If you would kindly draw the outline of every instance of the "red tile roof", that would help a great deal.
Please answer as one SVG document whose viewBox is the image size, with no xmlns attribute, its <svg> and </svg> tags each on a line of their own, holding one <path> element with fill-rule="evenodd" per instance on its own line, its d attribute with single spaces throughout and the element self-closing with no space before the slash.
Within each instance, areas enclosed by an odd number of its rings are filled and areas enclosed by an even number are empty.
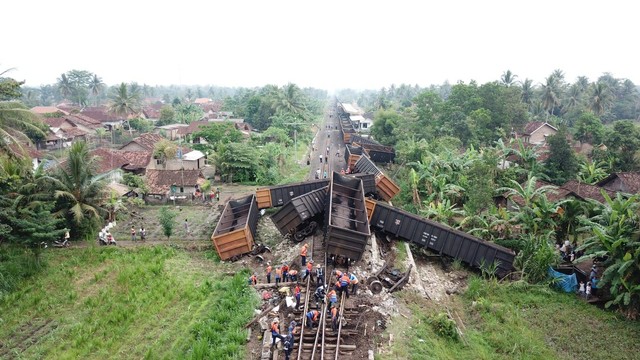
<svg viewBox="0 0 640 360">
<path fill-rule="evenodd" d="M 89 128 L 94 129 L 101 127 L 102 127 L 102 123 L 99 121 L 85 115 L 81 114 L 73 114 L 65 116 L 65 120 L 66 119 L 75 124 L 84 126 Z"/>
<path fill-rule="evenodd" d="M 130 162 L 122 156 L 118 151 L 112 149 L 106 148 L 98 148 L 91 151 L 90 154 L 97 157 L 97 174 L 101 174 L 106 173 L 113 170 L 122 168 Z"/>
<path fill-rule="evenodd" d="M 618 172 L 610 175 L 606 178 L 597 183 L 597 185 L 612 190 L 619 191 L 623 191 L 630 194 L 636 194 L 640 193 L 640 172 Z M 613 182 L 618 177 L 623 184 L 623 189 L 618 188 L 614 189 L 609 185 Z"/>
<path fill-rule="evenodd" d="M 601 191 L 603 190 L 611 197 L 615 197 L 615 192 L 613 191 L 607 190 L 598 186 L 581 183 L 575 180 L 571 180 L 560 187 L 570 192 L 570 194 L 582 199 L 592 199 L 597 201 L 601 203 L 605 203 L 605 199 Z"/>
<path fill-rule="evenodd" d="M 149 188 L 149 192 L 153 194 L 166 194 L 170 189 L 171 185 L 182 186 L 193 186 L 204 183 L 205 180 L 202 174 L 201 170 L 158 170 L 148 169 L 145 175 L 147 184 Z"/>
<path fill-rule="evenodd" d="M 15 143 L 9 143 L 7 146 L 11 152 L 19 157 L 23 157 L 28 156 L 32 159 L 43 159 L 43 154 L 36 149 L 33 145 L 29 144 L 21 144 L 19 145 Z"/>
<path fill-rule="evenodd" d="M 32 108 L 31 107 L 31 111 L 38 114 L 50 114 L 54 113 L 59 112 L 63 114 L 68 114 L 68 112 L 62 109 L 52 106 L 36 106 Z"/>
<path fill-rule="evenodd" d="M 73 127 L 71 128 L 65 128 L 60 130 L 65 134 L 66 138 L 73 138 L 87 135 L 87 132 L 84 131 L 78 128 Z"/>
<path fill-rule="evenodd" d="M 160 117 L 160 111 L 162 107 L 164 105 L 160 103 L 155 103 L 157 104 L 153 104 L 145 106 L 142 111 L 144 115 L 145 115 L 147 119 L 159 119 Z"/>
<path fill-rule="evenodd" d="M 88 107 L 82 110 L 81 114 L 96 120 L 100 121 L 101 123 L 110 122 L 117 122 L 123 120 L 123 118 L 115 115 L 115 114 L 110 113 L 106 107 Z"/>
<path fill-rule="evenodd" d="M 187 127 L 183 127 L 178 129 L 178 134 L 182 136 L 188 135 L 196 132 L 200 131 L 200 128 L 208 126 L 213 124 L 212 122 L 206 121 L 195 121 L 190 123 Z"/>
<path fill-rule="evenodd" d="M 160 141 L 166 139 L 162 135 L 154 133 L 145 133 L 135 138 L 131 141 L 123 146 L 123 148 L 132 143 L 136 143 L 142 147 L 146 150 L 153 152 L 156 143 Z"/>
<path fill-rule="evenodd" d="M 62 117 L 63 118 L 54 118 L 46 117 L 41 120 L 47 125 L 51 127 L 57 127 L 57 128 L 61 127 L 62 124 L 67 121 L 67 119 Z"/>
<path fill-rule="evenodd" d="M 122 151 L 118 150 L 118 152 L 122 157 L 128 161 L 128 164 L 123 169 L 129 170 L 133 170 L 144 169 L 148 166 L 152 153 L 151 151 Z"/>
</svg>

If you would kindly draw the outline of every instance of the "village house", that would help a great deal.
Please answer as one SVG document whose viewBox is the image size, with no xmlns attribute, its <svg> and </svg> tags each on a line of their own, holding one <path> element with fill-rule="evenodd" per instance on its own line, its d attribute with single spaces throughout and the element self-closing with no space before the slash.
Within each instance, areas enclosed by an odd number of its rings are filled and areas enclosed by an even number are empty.
<svg viewBox="0 0 640 360">
<path fill-rule="evenodd" d="M 159 134 L 153 133 L 145 133 L 135 138 L 126 144 L 121 147 L 120 150 L 127 151 L 147 151 L 154 152 L 155 144 L 165 139 L 164 137 Z"/>
<path fill-rule="evenodd" d="M 200 170 L 154 170 L 148 169 L 145 177 L 147 185 L 149 189 L 148 196 L 152 199 L 167 199 L 172 196 L 179 197 L 189 197 L 197 191 L 206 181 Z"/>
<path fill-rule="evenodd" d="M 56 114 L 63 115 L 67 115 L 70 113 L 69 112 L 63 109 L 53 106 L 36 106 L 32 108 L 31 107 L 30 111 L 36 114 L 41 115 L 51 115 Z"/>
<path fill-rule="evenodd" d="M 205 164 L 205 156 L 202 152 L 195 150 L 191 150 L 183 146 L 178 145 L 178 152 L 175 159 L 167 159 L 163 162 L 159 159 L 152 159 L 148 165 L 147 170 L 151 169 L 156 170 L 182 170 L 180 169 L 189 170 L 198 170 L 204 168 Z M 180 152 L 184 151 L 184 153 Z"/>
<path fill-rule="evenodd" d="M 545 144 L 548 136 L 555 135 L 558 131 L 558 129 L 546 122 L 530 122 L 525 125 L 524 129 L 520 134 L 516 133 L 516 138 L 522 138 L 524 142 L 531 144 Z"/>
<path fill-rule="evenodd" d="M 114 114 L 108 111 L 107 107 L 102 106 L 100 107 L 88 107 L 82 110 L 80 114 L 81 114 L 98 121 L 109 131 L 113 129 L 121 128 L 126 118 L 121 117 Z"/>
<path fill-rule="evenodd" d="M 179 133 L 180 129 L 190 126 L 186 124 L 169 124 L 167 125 L 159 126 L 154 129 L 154 133 L 159 134 L 170 140 L 177 140 L 181 137 Z"/>
<path fill-rule="evenodd" d="M 618 172 L 610 175 L 596 184 L 598 186 L 614 192 L 620 192 L 632 195 L 640 193 L 640 172 Z"/>
</svg>

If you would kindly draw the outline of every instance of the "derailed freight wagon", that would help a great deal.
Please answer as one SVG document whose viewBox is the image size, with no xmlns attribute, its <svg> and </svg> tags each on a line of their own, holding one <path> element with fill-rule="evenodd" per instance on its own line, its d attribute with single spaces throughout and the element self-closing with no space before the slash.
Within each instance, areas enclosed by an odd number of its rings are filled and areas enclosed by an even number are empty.
<svg viewBox="0 0 640 360">
<path fill-rule="evenodd" d="M 283 206 L 275 213 L 270 217 L 282 235 L 291 234 L 296 241 L 302 241 L 305 237 L 313 234 L 321 223 L 323 214 L 325 207 L 328 189 L 329 186 L 301 195 L 292 199 Z"/>
<path fill-rule="evenodd" d="M 311 180 L 306 182 L 289 184 L 256 189 L 256 195 L 258 207 L 260 209 L 282 206 L 293 198 L 324 187 L 328 186 L 330 180 L 326 179 L 321 179 L 317 180 Z"/>
<path fill-rule="evenodd" d="M 355 168 L 355 164 L 363 154 L 363 149 L 360 147 L 353 146 L 349 144 L 346 144 L 345 149 L 344 155 L 345 163 L 346 163 L 348 168 L 353 169 Z"/>
<path fill-rule="evenodd" d="M 515 254 L 512 250 L 478 238 L 468 234 L 451 228 L 447 226 L 391 206 L 382 202 L 367 200 L 367 209 L 369 213 L 372 228 L 427 248 L 431 251 L 458 259 L 467 264 L 478 268 L 496 266 L 496 273 L 502 277 L 512 271 Z"/>
<path fill-rule="evenodd" d="M 333 171 L 325 213 L 325 236 L 326 252 L 337 261 L 340 259 L 359 260 L 364 252 L 370 236 L 369 224 L 365 207 L 365 197 L 361 179 L 348 176 L 343 176 Z"/>
<path fill-rule="evenodd" d="M 355 173 L 367 173 L 374 174 L 378 195 L 386 201 L 391 200 L 401 189 L 389 178 L 366 156 L 361 156 L 355 165 Z"/>
<path fill-rule="evenodd" d="M 362 144 L 352 141 L 352 146 L 360 146 L 363 150 L 372 161 L 378 163 L 389 163 L 395 161 L 395 149 L 392 147 L 380 145 L 372 144 Z"/>
<path fill-rule="evenodd" d="M 212 235 L 212 240 L 221 259 L 226 260 L 235 256 L 244 254 L 252 251 L 255 237 L 259 214 L 255 195 L 252 194 L 244 198 L 228 201 L 223 211 L 216 227 Z"/>
</svg>

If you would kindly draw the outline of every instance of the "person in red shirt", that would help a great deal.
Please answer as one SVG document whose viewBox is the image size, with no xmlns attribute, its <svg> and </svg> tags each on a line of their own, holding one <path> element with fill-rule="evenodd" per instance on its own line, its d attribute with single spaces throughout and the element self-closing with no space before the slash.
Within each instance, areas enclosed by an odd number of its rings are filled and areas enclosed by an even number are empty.
<svg viewBox="0 0 640 360">
<path fill-rule="evenodd" d="M 284 282 L 288 282 L 289 280 L 289 267 L 285 264 L 283 264 L 281 269 L 282 275 L 282 281 Z"/>
<path fill-rule="evenodd" d="M 294 291 L 294 295 L 296 299 L 296 308 L 299 308 L 300 305 L 301 291 L 299 284 L 296 284 Z"/>
</svg>

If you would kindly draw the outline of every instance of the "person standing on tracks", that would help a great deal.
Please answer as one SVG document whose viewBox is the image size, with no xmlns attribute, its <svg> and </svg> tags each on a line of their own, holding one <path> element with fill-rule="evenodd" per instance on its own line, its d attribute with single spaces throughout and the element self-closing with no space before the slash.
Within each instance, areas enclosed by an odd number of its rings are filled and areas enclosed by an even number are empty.
<svg viewBox="0 0 640 360">
<path fill-rule="evenodd" d="M 324 280 L 325 282 L 324 275 L 324 268 L 319 264 L 318 263 L 315 271 L 316 271 L 317 286 L 325 285 L 324 284 Z"/>
<path fill-rule="evenodd" d="M 270 284 L 272 269 L 272 265 L 271 267 L 270 262 L 268 262 L 267 265 L 266 271 L 266 275 L 267 283 Z"/>
<path fill-rule="evenodd" d="M 337 285 L 339 285 L 339 289 L 340 293 L 344 292 L 346 294 L 346 298 L 349 298 L 349 287 L 350 281 L 349 276 L 345 273 L 343 273 L 341 278 L 338 280 Z"/>
<path fill-rule="evenodd" d="M 276 267 L 275 274 L 275 282 L 276 286 L 278 286 L 281 280 L 281 278 L 282 272 L 281 267 Z"/>
<path fill-rule="evenodd" d="M 321 153 L 319 156 L 320 164 L 324 163 L 323 162 L 323 156 Z"/>
<path fill-rule="evenodd" d="M 354 273 L 349 273 L 349 278 L 350 282 L 352 285 L 352 295 L 356 295 L 357 291 L 358 280 Z"/>
<path fill-rule="evenodd" d="M 337 294 L 335 289 L 332 289 L 327 295 L 327 297 L 329 301 L 329 306 L 334 306 L 337 304 L 338 300 Z"/>
<path fill-rule="evenodd" d="M 296 285 L 294 289 L 294 296 L 296 300 L 296 309 L 299 309 L 300 305 L 301 291 L 300 287 L 298 283 L 296 283 Z"/>
<path fill-rule="evenodd" d="M 313 283 L 314 279 L 313 270 L 313 265 L 314 261 L 312 260 L 310 260 L 307 264 L 305 272 L 305 274 L 302 279 L 303 281 L 306 280 L 307 277 L 310 277 L 310 279 Z"/>
<path fill-rule="evenodd" d="M 309 328 L 313 328 L 314 324 L 316 326 L 318 325 L 318 321 L 320 314 L 321 313 L 317 310 L 311 310 L 306 314 L 307 320 L 307 325 Z"/>
<path fill-rule="evenodd" d="M 131 233 L 131 241 L 136 241 L 136 231 L 134 226 L 132 226 L 130 231 Z"/>
<path fill-rule="evenodd" d="M 294 269 L 290 269 L 288 273 L 288 274 L 290 281 L 294 282 L 298 281 L 298 271 Z"/>
<path fill-rule="evenodd" d="M 279 319 L 275 318 L 271 325 L 272 342 L 271 346 L 274 346 L 276 343 L 276 339 L 279 338 L 283 342 L 284 338 L 279 332 Z"/>
<path fill-rule="evenodd" d="M 289 360 L 290 358 L 291 353 L 293 349 L 293 342 L 294 344 L 293 335 L 290 333 L 284 338 L 283 343 L 283 348 L 285 356 L 285 360 Z"/>
<path fill-rule="evenodd" d="M 332 330 L 336 333 L 338 328 L 337 324 L 338 314 L 337 308 L 336 306 L 332 306 L 331 311 L 331 315 L 332 315 L 331 319 L 332 323 Z"/>
<path fill-rule="evenodd" d="M 301 264 L 303 267 L 306 266 L 306 260 L 308 248 L 308 243 L 305 243 L 302 247 L 300 252 L 301 260 Z"/>
<path fill-rule="evenodd" d="M 284 262 L 281 268 L 282 276 L 282 282 L 288 282 L 289 280 L 289 267 Z"/>
</svg>

